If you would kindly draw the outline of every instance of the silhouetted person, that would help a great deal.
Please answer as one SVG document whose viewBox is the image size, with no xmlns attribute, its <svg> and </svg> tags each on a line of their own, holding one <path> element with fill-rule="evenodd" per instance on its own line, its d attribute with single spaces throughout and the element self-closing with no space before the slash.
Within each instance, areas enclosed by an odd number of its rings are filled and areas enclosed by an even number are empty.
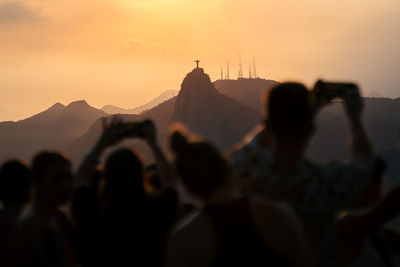
<svg viewBox="0 0 400 267">
<path fill-rule="evenodd" d="M 28 203 L 30 188 L 30 171 L 26 164 L 18 160 L 11 160 L 3 164 L 0 170 L 0 200 L 2 203 L 3 207 L 0 211 L 0 266 L 9 266 L 10 252 L 10 246 L 16 222 L 23 209 L 24 205 Z"/>
<path fill-rule="evenodd" d="M 40 152 L 34 159 L 32 163 L 32 175 L 35 192 L 35 198 L 33 203 L 24 213 L 21 217 L 18 224 L 13 245 L 12 262 L 13 266 L 75 266 L 76 262 L 73 253 L 69 246 L 66 234 L 60 222 L 60 216 L 59 206 L 63 204 L 70 198 L 73 191 L 73 177 L 70 161 L 61 154 L 54 152 Z"/>
<path fill-rule="evenodd" d="M 282 83 L 271 90 L 265 99 L 266 115 L 265 122 L 260 132 L 247 144 L 232 155 L 233 167 L 239 184 L 245 192 L 263 196 L 289 204 L 301 221 L 307 236 L 313 248 L 318 264 L 333 264 L 335 255 L 334 249 L 335 227 L 335 219 L 339 211 L 348 208 L 370 182 L 374 159 L 374 154 L 365 133 L 361 120 L 363 102 L 357 90 L 350 90 L 343 96 L 343 100 L 350 126 L 352 161 L 345 165 L 335 164 L 319 165 L 306 160 L 304 155 L 314 131 L 316 111 L 320 108 L 321 101 L 316 98 L 314 93 L 307 90 L 301 83 Z"/>
<path fill-rule="evenodd" d="M 236 188 L 231 173 L 230 167 L 227 162 L 211 144 L 202 141 L 190 142 L 180 132 L 174 132 L 171 137 L 171 144 L 175 157 L 175 164 L 183 184 L 190 194 L 199 201 L 199 210 L 188 216 L 177 224 L 170 238 L 167 253 L 167 266 L 176 267 L 187 266 L 310 266 L 309 261 L 308 246 L 294 218 L 285 208 L 262 200 L 242 196 Z"/>
<path fill-rule="evenodd" d="M 135 152 L 127 148 L 119 148 L 111 153 L 106 160 L 104 169 L 105 183 L 104 190 L 99 200 L 101 218 L 100 243 L 98 256 L 101 261 L 98 265 L 107 266 L 161 266 L 163 262 L 163 250 L 166 235 L 175 218 L 175 212 L 177 199 L 175 191 L 165 190 L 166 194 L 161 199 L 155 198 L 147 193 L 144 186 L 144 168 L 142 162 Z M 125 123 L 114 117 L 108 125 L 103 119 L 103 133 L 80 167 L 78 173 L 79 181 L 88 183 L 95 169 L 104 150 L 127 138 L 140 138 L 146 141 L 156 158 L 156 163 L 164 188 L 166 185 L 166 174 L 172 172 L 168 170 L 162 168 L 169 168 L 166 160 L 156 141 L 156 134 L 154 126 L 151 121 L 135 124 Z"/>
<path fill-rule="evenodd" d="M 101 194 L 100 190 L 100 186 L 99 184 L 102 178 L 103 172 L 99 170 L 96 170 L 89 186 L 81 186 L 76 189 L 73 196 L 71 205 L 71 209 L 72 215 L 74 222 L 79 224 L 81 222 L 96 221 L 99 214 L 99 207 L 97 201 L 98 196 Z"/>
<path fill-rule="evenodd" d="M 398 266 L 398 260 L 396 261 L 394 255 L 398 251 L 393 251 L 391 245 L 395 245 L 395 248 L 400 246 L 400 240 L 396 233 L 384 228 L 389 222 L 400 215 L 400 210 L 399 206 L 400 200 L 400 186 L 397 186 L 392 190 L 370 209 L 362 211 L 351 211 L 338 221 L 338 238 L 337 243 L 339 259 L 342 266 L 384 266 L 389 267 Z M 376 165 L 375 175 L 383 175 L 384 169 L 384 162 L 379 159 Z M 371 191 L 370 198 L 375 199 L 375 192 Z M 387 241 L 395 241 L 395 244 L 391 244 Z M 364 194 L 363 199 L 368 198 Z"/>
<path fill-rule="evenodd" d="M 29 168 L 26 164 L 18 160 L 12 160 L 4 163 L 0 170 L 0 199 L 2 203 L 4 208 L 15 206 L 20 206 L 26 204 L 29 198 L 30 180 Z"/>
<path fill-rule="evenodd" d="M 147 190 L 154 192 L 158 192 L 156 191 L 162 190 L 162 183 L 161 183 L 157 168 L 156 164 L 152 164 L 146 167 L 146 178 L 145 182 L 149 189 Z"/>
<path fill-rule="evenodd" d="M 100 224 L 101 224 L 100 205 L 98 200 L 100 195 L 100 185 L 101 177 L 103 174 L 100 170 L 96 170 L 91 180 L 90 186 L 78 186 L 74 193 L 71 204 L 71 213 L 73 222 L 72 241 L 73 246 L 80 264 L 85 267 L 90 266 L 98 266 L 101 264 L 101 260 L 98 255 L 101 247 L 100 237 L 101 233 L 101 229 Z"/>
<path fill-rule="evenodd" d="M 105 253 L 108 253 L 110 257 L 106 257 L 109 264 L 119 266 L 123 264 L 133 265 L 137 262 L 145 265 L 145 259 L 150 257 L 151 241 L 155 241 L 150 237 L 151 231 L 147 203 L 147 196 L 143 186 L 143 167 L 141 162 L 135 154 L 130 149 L 118 149 L 110 155 L 106 162 L 105 171 L 106 183 L 101 205 L 104 227 L 102 235 L 105 240 L 103 245 L 106 249 Z"/>
</svg>

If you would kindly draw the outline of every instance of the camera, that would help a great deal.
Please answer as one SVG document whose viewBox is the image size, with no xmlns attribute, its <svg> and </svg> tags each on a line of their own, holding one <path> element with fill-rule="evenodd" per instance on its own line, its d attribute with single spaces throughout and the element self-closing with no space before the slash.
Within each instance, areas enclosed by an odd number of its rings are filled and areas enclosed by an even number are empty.
<svg viewBox="0 0 400 267">
<path fill-rule="evenodd" d="M 358 95 L 358 87 L 356 84 L 352 83 L 331 82 L 327 82 L 320 80 L 318 80 L 314 87 L 313 91 L 315 95 L 318 100 L 322 100 L 324 102 L 330 102 L 335 99 L 343 99 L 347 94 L 351 92 L 356 92 Z"/>
<path fill-rule="evenodd" d="M 122 134 L 122 137 L 136 137 L 143 138 L 150 134 L 150 133 L 154 132 L 154 125 L 152 121 L 150 120 L 143 120 L 145 121 L 138 122 L 134 122 L 124 123 L 124 127 L 125 129 Z"/>
</svg>

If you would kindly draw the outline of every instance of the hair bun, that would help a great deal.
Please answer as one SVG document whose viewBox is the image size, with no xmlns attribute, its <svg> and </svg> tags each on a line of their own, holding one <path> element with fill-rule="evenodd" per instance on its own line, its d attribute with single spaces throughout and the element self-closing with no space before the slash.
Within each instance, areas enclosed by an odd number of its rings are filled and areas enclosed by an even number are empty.
<svg viewBox="0 0 400 267">
<path fill-rule="evenodd" d="M 180 156 L 186 152 L 188 152 L 187 151 L 189 147 L 189 143 L 186 137 L 179 131 L 174 131 L 171 135 L 170 140 L 171 148 L 174 153 L 178 156 Z"/>
</svg>

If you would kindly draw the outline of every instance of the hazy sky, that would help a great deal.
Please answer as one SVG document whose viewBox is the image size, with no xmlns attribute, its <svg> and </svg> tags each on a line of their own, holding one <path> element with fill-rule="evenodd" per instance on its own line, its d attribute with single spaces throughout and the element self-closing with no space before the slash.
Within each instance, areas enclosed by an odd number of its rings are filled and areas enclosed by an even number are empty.
<svg viewBox="0 0 400 267">
<path fill-rule="evenodd" d="M 397 72 L 400 61 L 400 0 L 83 0 L 42 0 L 0 1 L 0 120 L 17 120 L 39 112 L 57 102 L 65 104 L 75 100 L 85 99 L 93 106 L 100 108 L 108 103 L 127 108 L 131 108 L 149 101 L 164 90 L 179 89 L 184 76 L 195 67 L 194 60 L 198 58 L 212 80 L 219 79 L 221 66 L 229 60 L 231 77 L 237 78 L 239 53 L 241 53 L 244 68 L 243 73 L 247 75 L 250 61 L 255 55 L 259 76 L 279 80 L 298 80 L 310 85 L 318 78 L 350 80 L 359 82 L 365 95 L 374 90 L 387 97 L 400 97 L 400 79 Z"/>
</svg>

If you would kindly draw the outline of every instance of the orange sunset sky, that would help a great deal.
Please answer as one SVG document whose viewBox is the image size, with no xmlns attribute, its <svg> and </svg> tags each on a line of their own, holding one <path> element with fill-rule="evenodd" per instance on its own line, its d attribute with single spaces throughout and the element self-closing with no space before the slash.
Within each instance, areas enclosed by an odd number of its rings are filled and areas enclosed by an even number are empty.
<svg viewBox="0 0 400 267">
<path fill-rule="evenodd" d="M 149 101 L 163 91 L 170 89 L 179 89 L 184 76 L 195 67 L 194 59 L 201 59 L 200 64 L 213 80 L 219 79 L 221 66 L 230 61 L 230 76 L 236 78 L 238 70 L 238 57 L 241 52 L 245 76 L 253 55 L 256 59 L 259 76 L 276 80 L 298 80 L 310 85 L 318 78 L 348 80 L 359 82 L 365 95 L 374 90 L 387 97 L 400 97 L 398 67 L 400 60 L 400 0 L 80 0 L 42 0 L 0 1 L 0 121 L 21 119 L 39 112 L 58 102 L 65 104 L 75 100 L 84 99 L 91 105 L 98 108 L 108 104 L 131 108 Z"/>
</svg>

